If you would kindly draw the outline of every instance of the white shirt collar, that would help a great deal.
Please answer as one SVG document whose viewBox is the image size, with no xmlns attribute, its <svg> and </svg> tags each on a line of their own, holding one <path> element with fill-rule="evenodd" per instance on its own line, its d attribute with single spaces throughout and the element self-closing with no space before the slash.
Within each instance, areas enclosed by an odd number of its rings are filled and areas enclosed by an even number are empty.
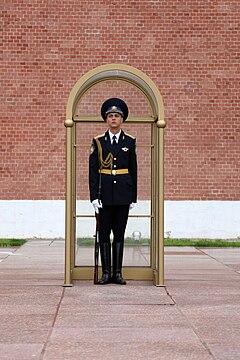
<svg viewBox="0 0 240 360">
<path fill-rule="evenodd" d="M 121 130 L 116 134 L 114 134 L 109 130 L 108 129 L 110 138 L 111 144 L 113 140 L 114 139 L 112 139 L 114 135 L 116 136 L 116 142 L 118 143 L 121 132 Z"/>
</svg>

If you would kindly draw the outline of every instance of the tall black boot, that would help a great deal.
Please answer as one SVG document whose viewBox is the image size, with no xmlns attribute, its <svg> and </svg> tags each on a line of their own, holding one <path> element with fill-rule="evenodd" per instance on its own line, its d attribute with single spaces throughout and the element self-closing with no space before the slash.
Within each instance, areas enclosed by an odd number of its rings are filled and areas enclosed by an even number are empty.
<svg viewBox="0 0 240 360">
<path fill-rule="evenodd" d="M 122 278 L 121 270 L 122 271 L 123 250 L 123 246 L 124 246 L 123 242 L 113 242 L 113 273 L 112 282 L 116 284 L 125 285 L 126 285 L 126 281 Z"/>
<path fill-rule="evenodd" d="M 111 248 L 110 243 L 104 243 L 100 244 L 100 250 L 102 266 L 102 277 L 99 281 L 98 284 L 103 285 L 107 284 L 111 282 Z"/>
</svg>

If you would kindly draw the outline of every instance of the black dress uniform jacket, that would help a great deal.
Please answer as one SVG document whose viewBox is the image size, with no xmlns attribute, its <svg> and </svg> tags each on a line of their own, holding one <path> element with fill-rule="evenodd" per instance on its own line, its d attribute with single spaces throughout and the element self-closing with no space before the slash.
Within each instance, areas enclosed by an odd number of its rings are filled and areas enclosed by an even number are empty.
<svg viewBox="0 0 240 360">
<path fill-rule="evenodd" d="M 125 205 L 137 202 L 137 170 L 136 147 L 136 139 L 128 134 L 121 130 L 118 142 L 114 147 L 111 143 L 109 133 L 108 131 L 104 134 L 98 136 L 93 139 L 89 163 L 89 178 L 90 198 L 91 202 L 96 199 L 100 199 L 103 205 L 111 206 L 118 205 Z M 109 155 L 109 153 L 112 154 L 112 161 L 104 168 L 109 170 L 128 169 L 128 174 L 118 174 L 116 175 L 99 173 L 100 168 L 99 155 L 99 150 L 97 144 L 98 140 L 102 149 L 102 159 L 105 160 Z"/>
</svg>

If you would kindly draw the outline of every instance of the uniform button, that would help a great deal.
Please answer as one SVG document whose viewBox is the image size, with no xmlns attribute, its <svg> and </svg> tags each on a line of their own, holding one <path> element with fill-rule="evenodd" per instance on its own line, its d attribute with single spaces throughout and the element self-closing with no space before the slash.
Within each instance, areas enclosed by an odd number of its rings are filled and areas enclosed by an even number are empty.
<svg viewBox="0 0 240 360">
<path fill-rule="evenodd" d="M 114 183 L 115 184 L 118 182 L 115 180 Z"/>
<path fill-rule="evenodd" d="M 115 168 L 116 168 L 116 165 L 112 166 Z"/>
<path fill-rule="evenodd" d="M 117 160 L 115 157 L 114 160 Z"/>
</svg>

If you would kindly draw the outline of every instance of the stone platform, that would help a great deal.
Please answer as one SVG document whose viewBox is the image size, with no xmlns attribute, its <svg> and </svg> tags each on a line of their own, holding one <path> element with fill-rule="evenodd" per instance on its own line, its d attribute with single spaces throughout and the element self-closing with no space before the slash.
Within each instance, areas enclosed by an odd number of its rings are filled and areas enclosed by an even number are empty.
<svg viewBox="0 0 240 360">
<path fill-rule="evenodd" d="M 165 248 L 165 287 L 157 288 L 149 282 L 140 282 L 128 281 L 127 286 L 108 285 L 104 286 L 95 286 L 89 281 L 78 281 L 70 288 L 62 287 L 64 274 L 64 241 L 32 240 L 19 248 L 0 248 L 0 359 L 13 360 L 39 359 L 44 360 L 102 360 L 164 359 L 175 360 L 240 360 L 239 328 L 240 320 L 240 249 L 197 249 L 188 247 Z"/>
</svg>

